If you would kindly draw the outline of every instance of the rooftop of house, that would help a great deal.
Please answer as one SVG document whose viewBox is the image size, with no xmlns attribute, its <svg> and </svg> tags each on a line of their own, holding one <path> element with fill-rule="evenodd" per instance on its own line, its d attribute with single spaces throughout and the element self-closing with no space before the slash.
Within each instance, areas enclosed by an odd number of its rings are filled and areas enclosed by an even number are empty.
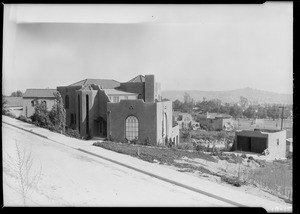
<svg viewBox="0 0 300 214">
<path fill-rule="evenodd" d="M 113 89 L 119 86 L 120 86 L 120 82 L 116 81 L 117 80 L 107 79 L 85 79 L 78 82 L 74 83 L 68 86 L 84 86 L 93 84 L 102 86 L 101 87 L 101 88 L 106 89 Z"/>
<path fill-rule="evenodd" d="M 31 97 L 38 98 L 55 98 L 54 93 L 59 92 L 55 89 L 27 89 L 23 96 L 23 98 L 27 98 L 28 97 L 33 98 Z"/>
<path fill-rule="evenodd" d="M 191 114 L 178 111 L 173 111 L 173 116 L 177 117 L 176 116 L 184 115 L 191 116 Z"/>
<path fill-rule="evenodd" d="M 232 118 L 232 116 L 227 114 L 212 113 L 206 112 L 208 113 L 202 114 L 199 115 L 203 117 L 202 118 L 210 119 L 225 118 Z"/>
<path fill-rule="evenodd" d="M 4 99 L 8 102 L 4 105 L 6 106 L 9 107 L 21 107 L 23 104 L 23 98 L 21 97 L 4 97 Z"/>
<path fill-rule="evenodd" d="M 127 82 L 145 82 L 145 77 L 143 75 L 139 75 L 130 80 Z"/>
<path fill-rule="evenodd" d="M 263 129 L 255 128 L 254 131 L 258 131 L 262 132 L 273 133 L 283 131 L 283 130 L 269 129 Z"/>
<path fill-rule="evenodd" d="M 133 93 L 119 90 L 113 89 L 103 89 L 107 95 L 138 95 L 137 93 Z"/>
</svg>

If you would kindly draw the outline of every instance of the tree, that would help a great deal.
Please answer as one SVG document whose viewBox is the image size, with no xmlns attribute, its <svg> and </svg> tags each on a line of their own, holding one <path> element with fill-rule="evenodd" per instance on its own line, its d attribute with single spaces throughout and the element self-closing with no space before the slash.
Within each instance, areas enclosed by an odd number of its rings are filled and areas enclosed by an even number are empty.
<svg viewBox="0 0 300 214">
<path fill-rule="evenodd" d="M 52 107 L 51 112 L 50 110 L 49 116 L 50 120 L 54 126 L 58 131 L 65 132 L 66 120 L 66 112 L 64 107 L 63 100 L 59 92 L 55 92 L 57 93 L 54 93 L 55 99 L 55 103 Z"/>
<path fill-rule="evenodd" d="M 241 117 L 243 112 L 241 107 L 236 104 L 235 105 L 230 107 L 230 109 L 229 114 L 235 118 L 236 119 L 237 117 Z"/>
<path fill-rule="evenodd" d="M 251 104 L 243 113 L 243 115 L 247 117 L 248 118 L 254 118 L 255 114 L 255 110 Z"/>
<path fill-rule="evenodd" d="M 19 90 L 15 91 L 17 92 L 13 92 L 11 93 L 11 97 L 23 97 L 23 93 Z"/>
<path fill-rule="evenodd" d="M 52 125 L 50 120 L 49 117 L 49 112 L 45 103 L 43 102 L 39 102 L 41 103 L 37 103 L 35 107 L 35 111 L 33 115 L 31 116 L 32 122 L 38 126 L 43 127 L 47 127 L 51 125 Z"/>
<path fill-rule="evenodd" d="M 248 105 L 248 99 L 242 96 L 240 96 L 240 101 L 239 102 L 242 108 L 245 109 Z"/>
</svg>

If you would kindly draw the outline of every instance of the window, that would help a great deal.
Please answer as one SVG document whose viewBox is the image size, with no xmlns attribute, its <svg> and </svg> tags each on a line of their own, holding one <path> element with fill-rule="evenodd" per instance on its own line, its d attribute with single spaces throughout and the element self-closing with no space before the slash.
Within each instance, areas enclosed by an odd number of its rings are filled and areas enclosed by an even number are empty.
<svg viewBox="0 0 300 214">
<path fill-rule="evenodd" d="M 69 97 L 67 94 L 65 97 L 65 108 L 68 109 L 69 109 Z"/>
<path fill-rule="evenodd" d="M 31 106 L 34 107 L 34 100 L 31 101 Z"/>
<path fill-rule="evenodd" d="M 279 145 L 279 139 L 277 139 L 277 145 Z"/>
<path fill-rule="evenodd" d="M 127 116 L 126 123 L 126 127 L 125 131 L 126 133 L 126 137 L 128 140 L 132 140 L 136 138 L 138 138 L 138 119 L 134 116 L 129 116 L 128 118 Z"/>
<path fill-rule="evenodd" d="M 74 114 L 71 114 L 71 124 L 74 124 Z"/>
<path fill-rule="evenodd" d="M 114 104 L 115 103 L 119 102 L 119 97 L 118 96 L 114 96 L 113 99 Z"/>
<path fill-rule="evenodd" d="M 46 106 L 47 106 L 47 102 L 44 100 L 41 102 Z"/>
</svg>

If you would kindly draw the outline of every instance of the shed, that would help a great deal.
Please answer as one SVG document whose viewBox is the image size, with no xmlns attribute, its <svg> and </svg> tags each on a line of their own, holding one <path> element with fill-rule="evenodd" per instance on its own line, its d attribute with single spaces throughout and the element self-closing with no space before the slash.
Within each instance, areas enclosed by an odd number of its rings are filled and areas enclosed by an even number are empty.
<svg viewBox="0 0 300 214">
<path fill-rule="evenodd" d="M 267 155 L 270 155 L 270 157 L 279 158 L 286 158 L 286 130 L 279 130 L 257 129 L 253 130 L 248 130 L 236 131 L 235 140 L 233 147 L 234 150 L 239 151 L 258 153 L 263 153 L 267 149 Z"/>
</svg>

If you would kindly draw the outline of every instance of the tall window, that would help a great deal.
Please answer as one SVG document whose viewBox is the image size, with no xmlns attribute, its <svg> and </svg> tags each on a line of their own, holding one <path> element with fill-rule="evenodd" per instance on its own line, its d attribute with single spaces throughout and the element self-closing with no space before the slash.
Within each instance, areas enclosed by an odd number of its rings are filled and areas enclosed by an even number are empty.
<svg viewBox="0 0 300 214">
<path fill-rule="evenodd" d="M 129 116 L 128 118 L 127 116 L 126 123 L 126 137 L 128 140 L 132 140 L 136 138 L 138 138 L 138 119 L 134 116 Z"/>
<path fill-rule="evenodd" d="M 34 104 L 34 100 L 31 101 L 31 105 L 33 108 Z"/>
<path fill-rule="evenodd" d="M 65 97 L 65 108 L 68 109 L 69 109 L 69 97 L 67 94 Z"/>
</svg>

